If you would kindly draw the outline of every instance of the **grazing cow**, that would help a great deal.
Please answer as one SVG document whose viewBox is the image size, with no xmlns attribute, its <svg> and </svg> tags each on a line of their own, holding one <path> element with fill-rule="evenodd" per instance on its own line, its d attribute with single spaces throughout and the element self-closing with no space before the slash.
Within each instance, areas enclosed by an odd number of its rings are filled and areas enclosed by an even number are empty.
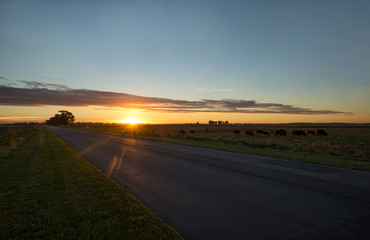
<svg viewBox="0 0 370 240">
<path fill-rule="evenodd" d="M 276 130 L 275 133 L 275 135 L 286 136 L 287 133 L 285 129 L 279 129 L 281 130 Z"/>
<path fill-rule="evenodd" d="M 270 136 L 270 133 L 266 131 L 264 131 L 263 134 L 269 136 Z"/>
<path fill-rule="evenodd" d="M 315 131 L 309 130 L 307 130 L 307 135 L 316 135 Z"/>
<path fill-rule="evenodd" d="M 264 134 L 264 131 L 262 130 L 257 130 L 257 134 Z"/>
<path fill-rule="evenodd" d="M 245 131 L 245 135 L 248 136 L 254 136 L 254 133 L 251 131 Z"/>
<path fill-rule="evenodd" d="M 324 130 L 319 129 L 318 131 L 317 129 L 317 135 L 322 136 L 328 136 L 327 132 Z"/>
<path fill-rule="evenodd" d="M 208 129 L 205 129 L 206 134 L 208 131 Z"/>
<path fill-rule="evenodd" d="M 235 130 L 234 132 L 233 130 L 234 135 L 239 135 L 240 133 L 240 131 L 239 130 Z"/>
<path fill-rule="evenodd" d="M 293 131 L 292 132 L 293 136 L 306 136 L 306 133 L 304 131 L 300 130 L 295 130 Z"/>
<path fill-rule="evenodd" d="M 179 133 L 182 134 L 186 134 L 185 130 L 179 130 Z"/>
<path fill-rule="evenodd" d="M 194 134 L 195 132 L 195 130 L 190 130 L 190 133 Z"/>
</svg>

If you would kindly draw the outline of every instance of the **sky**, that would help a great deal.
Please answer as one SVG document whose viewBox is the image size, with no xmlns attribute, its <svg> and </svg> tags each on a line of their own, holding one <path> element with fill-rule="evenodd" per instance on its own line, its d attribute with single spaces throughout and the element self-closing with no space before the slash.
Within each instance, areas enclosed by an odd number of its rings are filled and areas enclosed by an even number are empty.
<svg viewBox="0 0 370 240">
<path fill-rule="evenodd" d="M 248 1 L 180 1 L 176 0 L 168 1 L 92 1 L 0 0 L 0 123 L 21 122 L 43 122 L 61 110 L 71 111 L 79 122 L 124 122 L 131 118 L 144 123 L 206 123 L 210 120 L 221 120 L 233 123 L 343 122 L 352 123 L 370 123 L 370 1 L 314 0 L 310 1 L 276 0 Z"/>
</svg>

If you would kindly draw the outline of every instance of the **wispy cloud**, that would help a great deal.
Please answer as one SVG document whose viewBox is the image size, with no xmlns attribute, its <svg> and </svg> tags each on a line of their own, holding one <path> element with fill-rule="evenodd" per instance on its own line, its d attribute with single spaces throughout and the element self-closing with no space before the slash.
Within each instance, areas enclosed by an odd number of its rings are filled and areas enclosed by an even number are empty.
<svg viewBox="0 0 370 240">
<path fill-rule="evenodd" d="M 210 92 L 229 92 L 233 91 L 233 90 L 229 88 L 225 89 L 221 89 L 213 88 L 212 89 L 206 88 L 198 88 L 197 91 Z"/>
<path fill-rule="evenodd" d="M 0 76 L 0 86 L 12 87 L 25 88 L 39 89 L 40 88 L 52 89 L 61 90 L 67 90 L 70 88 L 65 85 L 61 84 L 49 83 L 34 81 L 19 80 L 9 79 L 2 76 Z"/>
<path fill-rule="evenodd" d="M 71 106 L 100 106 L 127 109 L 139 109 L 145 111 L 170 112 L 183 112 L 187 113 L 196 112 L 212 112 L 235 113 L 254 113 L 289 114 L 308 114 L 312 115 L 319 114 L 331 114 L 346 113 L 333 110 L 316 110 L 289 105 L 274 103 L 258 103 L 253 100 L 243 100 L 231 99 L 213 100 L 205 99 L 197 101 L 178 100 L 165 98 L 147 97 L 123 93 L 81 89 L 72 89 L 64 85 L 17 80 L 19 83 L 23 83 L 26 87 L 19 87 L 0 85 L 0 105 L 21 106 L 43 106 L 48 105 Z"/>
</svg>

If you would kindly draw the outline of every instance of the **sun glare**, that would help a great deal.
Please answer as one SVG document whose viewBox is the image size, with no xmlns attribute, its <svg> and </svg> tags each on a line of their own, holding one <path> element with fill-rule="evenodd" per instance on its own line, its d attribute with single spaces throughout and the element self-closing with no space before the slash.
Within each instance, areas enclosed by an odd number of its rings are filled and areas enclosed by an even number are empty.
<svg viewBox="0 0 370 240">
<path fill-rule="evenodd" d="M 133 125 L 140 123 L 140 121 L 136 119 L 132 118 L 130 119 L 124 120 L 121 122 L 126 123 Z"/>
</svg>

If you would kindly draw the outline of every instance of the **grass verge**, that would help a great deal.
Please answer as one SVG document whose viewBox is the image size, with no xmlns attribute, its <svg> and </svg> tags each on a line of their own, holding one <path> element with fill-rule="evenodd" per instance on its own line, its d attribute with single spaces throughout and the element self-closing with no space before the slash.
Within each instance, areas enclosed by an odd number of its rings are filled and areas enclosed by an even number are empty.
<svg viewBox="0 0 370 240">
<path fill-rule="evenodd" d="M 80 155 L 60 140 L 45 127 L 41 127 L 15 151 L 0 160 L 0 239 L 7 239 L 181 239 L 178 233 L 169 226 L 158 216 L 152 212 L 118 185 L 113 182 Z"/>
</svg>

